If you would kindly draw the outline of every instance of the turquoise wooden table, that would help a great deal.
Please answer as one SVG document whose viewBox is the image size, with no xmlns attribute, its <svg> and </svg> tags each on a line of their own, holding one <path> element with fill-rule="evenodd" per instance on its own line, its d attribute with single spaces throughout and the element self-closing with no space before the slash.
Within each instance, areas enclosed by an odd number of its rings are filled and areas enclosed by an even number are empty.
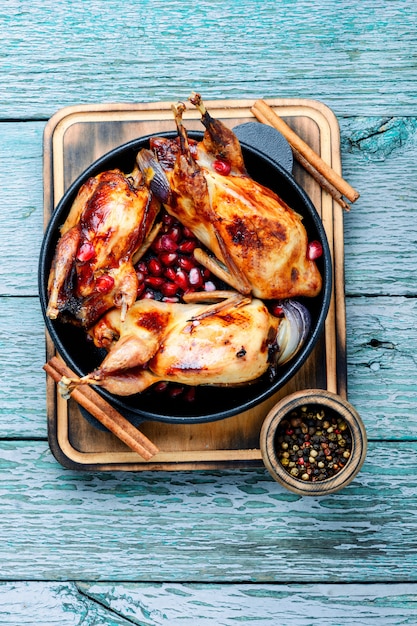
<svg viewBox="0 0 417 626">
<path fill-rule="evenodd" d="M 145 0 L 123 4 L 120 0 L 36 0 L 29 2 L 9 0 L 0 7 L 0 233 L 3 255 L 0 273 L 0 484 L 0 624 L 118 625 L 203 624 L 310 625 L 417 624 L 417 367 L 416 300 L 417 232 L 415 212 L 417 170 L 416 5 L 413 0 L 360 1 L 212 0 Z M 37 291 L 37 264 L 43 229 L 43 133 L 48 119 L 62 108 L 81 104 L 174 101 L 187 97 L 192 89 L 211 99 L 308 98 L 322 102 L 336 114 L 340 126 L 343 175 L 362 195 L 344 217 L 348 386 L 349 399 L 364 419 L 369 439 L 368 455 L 359 476 L 341 492 L 325 497 L 298 497 L 279 486 L 264 468 L 219 471 L 141 472 L 80 472 L 63 468 L 50 453 L 46 431 L 45 338 Z"/>
</svg>

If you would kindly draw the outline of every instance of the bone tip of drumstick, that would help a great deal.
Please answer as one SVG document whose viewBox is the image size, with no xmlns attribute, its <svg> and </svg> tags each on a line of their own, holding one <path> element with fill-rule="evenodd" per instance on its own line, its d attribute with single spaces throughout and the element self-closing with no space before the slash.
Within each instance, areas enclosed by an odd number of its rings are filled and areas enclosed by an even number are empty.
<svg viewBox="0 0 417 626">
<path fill-rule="evenodd" d="M 62 376 L 62 378 L 57 382 L 58 391 L 61 397 L 65 400 L 69 400 L 73 389 L 71 389 L 71 383 L 72 383 L 71 379 L 67 378 L 66 376 Z"/>
<path fill-rule="evenodd" d="M 63 399 L 69 400 L 79 382 L 84 382 L 77 378 L 71 378 L 62 373 L 58 359 L 54 356 L 42 367 L 57 384 L 58 392 Z M 130 437 L 130 446 L 125 438 L 120 436 L 118 429 L 115 430 L 109 429 L 119 438 L 123 441 L 134 451 L 146 460 L 150 460 L 160 451 L 158 447 L 146 437 L 135 427 L 135 429 L 144 439 L 132 441 Z M 109 427 L 109 421 L 103 422 L 100 416 L 104 411 L 96 405 L 97 414 L 90 410 L 95 403 L 94 397 L 86 396 L 80 387 L 81 398 L 77 396 L 77 402 L 96 417 L 100 421 Z M 124 420 L 124 417 L 115 411 L 116 414 Z M 97 393 L 91 389 L 90 391 L 93 395 Z M 113 406 L 109 405 L 108 409 L 113 410 Z"/>
</svg>

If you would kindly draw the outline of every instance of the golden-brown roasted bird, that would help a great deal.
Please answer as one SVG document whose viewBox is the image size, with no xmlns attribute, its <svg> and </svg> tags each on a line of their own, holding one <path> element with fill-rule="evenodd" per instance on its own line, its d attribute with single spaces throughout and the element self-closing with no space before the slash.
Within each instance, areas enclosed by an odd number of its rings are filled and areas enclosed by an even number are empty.
<svg viewBox="0 0 417 626">
<path fill-rule="evenodd" d="M 131 258 L 145 240 L 160 208 L 160 203 L 142 182 L 142 176 L 137 167 L 131 175 L 126 175 L 118 170 L 106 171 L 90 178 L 80 189 L 67 218 L 61 229 L 61 236 L 58 242 L 50 273 L 48 287 L 49 300 L 46 314 L 52 319 L 67 317 L 88 328 L 106 311 L 114 306 L 120 309 L 123 318 L 128 308 L 136 301 L 138 282 Z"/>
<path fill-rule="evenodd" d="M 173 108 L 180 141 L 153 137 L 150 150 L 139 151 L 137 161 L 150 187 L 159 195 L 167 210 L 189 228 L 203 244 L 213 252 L 216 258 L 215 262 L 198 249 L 195 254 L 200 262 L 208 264 L 211 270 L 228 283 L 243 294 L 253 294 L 256 298 L 269 299 L 295 298 L 301 296 L 314 297 L 321 291 L 322 280 L 315 261 L 309 258 L 307 234 L 300 216 L 272 191 L 253 180 L 246 172 L 240 145 L 234 133 L 218 120 L 212 119 L 197 93 L 190 99 L 200 111 L 206 129 L 203 140 L 196 145 L 188 139 L 182 120 L 184 105 L 180 103 Z"/>
<path fill-rule="evenodd" d="M 284 363 L 292 357 L 302 345 L 309 327 L 310 319 L 307 310 L 297 303 L 284 302 L 282 318 L 272 315 L 262 301 L 245 297 L 232 291 L 227 299 L 214 303 L 168 303 L 147 299 L 139 300 L 128 310 L 125 320 L 121 320 L 120 311 L 113 309 L 105 314 L 89 332 L 96 346 L 109 351 L 101 364 L 95 371 L 80 379 L 62 381 L 61 388 L 67 391 L 77 385 L 86 383 L 98 385 L 117 395 L 129 395 L 141 392 L 156 382 L 165 381 L 194 386 L 202 385 L 233 386 L 251 382 L 266 373 L 268 369 Z M 206 298 L 215 298 L 217 294 L 213 293 Z"/>
</svg>

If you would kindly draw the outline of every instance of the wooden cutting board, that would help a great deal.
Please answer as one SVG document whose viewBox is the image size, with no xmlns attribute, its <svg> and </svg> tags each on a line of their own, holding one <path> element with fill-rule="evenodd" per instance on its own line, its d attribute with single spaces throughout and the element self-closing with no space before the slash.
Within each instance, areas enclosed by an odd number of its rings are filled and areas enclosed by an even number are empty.
<svg viewBox="0 0 417 626">
<path fill-rule="evenodd" d="M 84 470 L 139 470 L 222 469 L 262 465 L 259 436 L 264 417 L 279 399 L 295 391 L 311 388 L 326 389 L 347 398 L 347 390 L 344 282 L 343 221 L 342 208 L 295 162 L 293 173 L 296 179 L 309 195 L 322 219 L 328 238 L 333 261 L 333 293 L 323 335 L 307 361 L 292 380 L 275 395 L 257 407 L 235 416 L 205 424 L 170 424 L 144 421 L 139 427 L 161 450 L 151 461 L 144 461 L 110 433 L 99 429 L 83 416 L 74 400 L 65 401 L 58 395 L 51 379 L 47 379 L 47 409 L 49 445 L 56 459 L 65 467 Z M 46 224 L 63 193 L 82 171 L 95 160 L 112 149 L 128 141 L 150 133 L 175 130 L 170 102 L 140 104 L 105 104 L 68 107 L 58 111 L 49 121 L 44 132 L 44 216 Z M 295 99 L 270 99 L 266 101 L 336 172 L 341 173 L 339 124 L 331 110 L 318 101 Z M 252 100 L 206 101 L 211 114 L 231 127 L 254 120 L 251 112 Z M 185 114 L 187 128 L 201 130 L 199 113 L 191 110 Z M 54 346 L 47 335 L 47 360 L 55 354 Z"/>
</svg>

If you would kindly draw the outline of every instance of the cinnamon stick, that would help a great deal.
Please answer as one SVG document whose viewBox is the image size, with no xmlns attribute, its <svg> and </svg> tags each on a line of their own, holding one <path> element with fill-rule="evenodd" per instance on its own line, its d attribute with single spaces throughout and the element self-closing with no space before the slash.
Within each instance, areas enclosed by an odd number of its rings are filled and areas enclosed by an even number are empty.
<svg viewBox="0 0 417 626">
<path fill-rule="evenodd" d="M 293 151 L 295 157 L 319 183 L 325 189 L 330 193 L 334 199 L 346 209 L 348 206 L 341 196 L 344 196 L 353 203 L 359 198 L 360 194 L 336 172 L 289 127 L 283 119 L 279 117 L 273 109 L 264 100 L 257 100 L 251 109 L 251 111 L 258 120 L 271 126 L 280 132 L 288 141 Z"/>
<path fill-rule="evenodd" d="M 343 198 L 341 193 L 317 170 L 315 168 L 311 163 L 294 148 L 292 148 L 293 154 L 296 159 L 304 168 L 320 185 L 324 189 L 329 193 L 338 204 L 347 211 L 350 211 L 350 206 Z"/>
<path fill-rule="evenodd" d="M 95 391 L 87 385 L 79 385 L 70 393 L 71 397 L 83 407 L 111 432 L 136 453 L 146 460 L 149 460 L 160 451 L 154 444 Z M 57 383 L 61 380 L 63 376 L 70 378 L 76 377 L 72 370 L 63 363 L 56 357 L 52 357 L 43 367 L 47 374 Z"/>
</svg>

